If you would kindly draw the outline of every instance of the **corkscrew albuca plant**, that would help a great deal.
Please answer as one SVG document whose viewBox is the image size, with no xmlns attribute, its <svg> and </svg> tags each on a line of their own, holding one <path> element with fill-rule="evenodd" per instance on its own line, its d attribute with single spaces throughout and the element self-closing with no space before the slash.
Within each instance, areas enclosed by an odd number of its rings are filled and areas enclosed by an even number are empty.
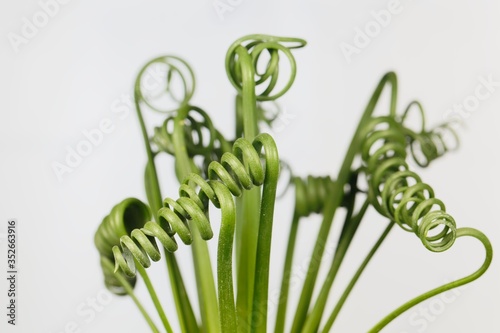
<svg viewBox="0 0 500 333">
<path fill-rule="evenodd" d="M 268 327 L 268 309 L 271 239 L 280 168 L 286 165 L 280 161 L 277 147 L 271 135 L 261 132 L 261 123 L 271 124 L 276 115 L 269 112 L 267 106 L 288 91 L 295 79 L 296 65 L 291 50 L 305 46 L 305 40 L 251 34 L 231 44 L 226 57 L 226 69 L 229 80 L 236 90 L 236 123 L 234 140 L 224 137 L 204 110 L 190 103 L 195 89 L 194 73 L 186 62 L 176 56 L 163 56 L 148 62 L 139 73 L 135 85 L 135 104 L 144 140 L 147 157 L 144 179 L 148 204 L 134 198 L 128 198 L 116 205 L 101 223 L 95 235 L 106 286 L 115 293 L 132 297 L 153 332 L 161 332 L 133 292 L 138 272 L 146 286 L 166 332 L 174 332 L 170 321 L 173 314 L 166 315 L 147 271 L 153 261 L 160 261 L 162 254 L 166 263 L 181 332 L 266 332 Z M 419 102 L 411 102 L 402 114 L 397 114 L 397 81 L 395 73 L 387 73 L 378 84 L 362 116 L 337 177 L 280 178 L 295 190 L 295 205 L 283 267 L 280 297 L 273 332 L 290 332 L 329 332 L 349 295 L 369 262 L 394 226 L 415 234 L 429 251 L 442 252 L 449 249 L 459 237 L 467 236 L 479 239 L 487 252 L 481 268 L 468 276 L 429 291 L 405 303 L 374 325 L 370 332 L 378 332 L 400 314 L 426 299 L 479 278 L 487 269 L 492 259 L 492 247 L 487 237 L 476 229 L 457 226 L 444 204 L 410 166 L 410 159 L 422 168 L 458 146 L 458 138 L 451 124 L 444 124 L 430 130 L 426 128 L 424 110 Z M 385 230 L 376 241 L 333 309 L 326 307 L 337 273 L 366 212 L 371 206 L 388 222 Z M 300 221 L 314 213 L 323 217 L 298 303 L 294 306 L 288 302 L 293 257 Z M 164 198 L 161 194 L 154 158 L 161 154 L 171 154 L 175 160 L 175 174 L 180 182 L 178 199 Z M 179 241 L 191 247 L 198 297 L 198 305 L 189 297 L 176 253 Z M 346 211 L 336 250 L 325 278 L 321 282 L 319 272 L 326 244 L 336 212 L 341 209 Z M 161 96 L 148 93 L 144 88 L 150 69 L 159 65 L 165 73 Z M 145 108 L 165 114 L 165 121 L 149 134 L 141 111 Z M 215 278 L 206 242 L 213 238 L 212 226 L 220 223 Z M 391 91 L 389 113 L 375 117 L 374 111 L 385 85 L 390 85 Z M 405 124 L 409 112 L 418 112 L 422 122 L 421 131 L 415 131 Z M 284 84 L 279 80 L 280 59 L 285 55 L 290 66 L 288 79 Z M 210 221 L 210 206 L 220 210 L 220 221 Z M 168 96 L 175 104 L 171 109 L 157 101 Z M 194 306 L 198 306 L 201 319 L 195 316 Z M 362 189 L 360 179 L 364 179 L 367 188 Z M 320 290 L 317 297 L 313 297 L 315 290 Z"/>
</svg>

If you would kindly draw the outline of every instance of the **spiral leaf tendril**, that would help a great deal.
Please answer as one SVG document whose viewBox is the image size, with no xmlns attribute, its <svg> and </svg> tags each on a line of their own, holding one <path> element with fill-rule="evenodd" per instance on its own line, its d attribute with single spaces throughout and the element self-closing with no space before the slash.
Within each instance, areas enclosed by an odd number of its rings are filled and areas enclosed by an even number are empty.
<svg viewBox="0 0 500 333">
<path fill-rule="evenodd" d="M 266 101 L 275 100 L 285 94 L 291 87 L 295 78 L 296 68 L 295 60 L 290 49 L 301 48 L 307 43 L 302 39 L 277 37 L 262 35 L 250 35 L 235 41 L 229 49 L 226 56 L 226 70 L 229 80 L 238 91 L 242 92 L 243 86 L 242 67 L 241 60 L 238 56 L 242 48 L 250 54 L 256 76 L 255 85 L 259 86 L 267 84 L 261 93 L 255 96 L 258 101 Z M 290 65 L 290 76 L 283 88 L 277 92 L 272 93 L 276 88 L 279 76 L 279 57 L 280 51 L 286 56 Z M 259 61 L 264 58 L 263 54 L 267 54 L 269 58 L 266 65 L 260 66 Z M 259 70 L 262 66 L 264 70 Z"/>
<path fill-rule="evenodd" d="M 480 232 L 471 228 L 457 228 L 455 220 L 446 210 L 444 203 L 436 197 L 434 191 L 430 185 L 423 183 L 421 179 L 415 172 L 411 171 L 406 161 L 407 155 L 406 145 L 409 141 L 412 156 L 419 165 L 425 166 L 448 150 L 441 136 L 423 131 L 418 136 L 407 129 L 403 128 L 402 124 L 389 117 L 378 117 L 371 119 L 366 125 L 362 134 L 365 138 L 362 144 L 361 155 L 366 168 L 365 172 L 368 178 L 370 202 L 379 213 L 399 225 L 402 229 L 415 233 L 427 249 L 434 252 L 441 252 L 449 250 L 459 236 L 470 236 L 476 238 L 483 243 L 486 251 L 486 257 L 482 266 L 475 272 L 467 277 L 442 286 L 420 296 L 400 307 L 375 326 L 371 332 L 377 332 L 398 315 L 409 308 L 437 294 L 475 280 L 484 273 L 491 263 L 492 255 L 490 241 Z M 420 147 L 425 158 L 425 163 L 415 157 L 416 153 L 414 146 L 416 139 L 420 142 Z M 409 107 L 403 116 L 403 120 L 407 113 Z M 437 148 L 440 143 L 441 149 Z"/>
<path fill-rule="evenodd" d="M 134 229 L 129 236 L 125 235 L 120 238 L 120 246 L 113 247 L 114 258 L 117 266 L 129 277 L 135 277 L 135 262 L 146 268 L 151 264 L 149 258 L 156 262 L 161 258 L 154 238 L 158 240 L 171 253 L 177 249 L 177 244 L 173 237 L 176 233 L 184 244 L 191 244 L 192 238 L 189 226 L 190 222 L 196 223 L 201 236 L 205 240 L 211 239 L 213 235 L 208 216 L 208 202 L 222 210 L 221 227 L 218 250 L 219 301 L 224 311 L 220 311 L 220 320 L 236 330 L 236 323 L 232 275 L 232 252 L 235 222 L 235 209 L 232 196 L 241 196 L 243 190 L 248 190 L 256 186 L 264 185 L 263 192 L 271 191 L 275 197 L 276 187 L 276 181 L 279 171 L 279 160 L 274 140 L 268 134 L 261 134 L 254 140 L 253 144 L 242 138 L 235 141 L 233 148 L 233 153 L 226 153 L 222 156 L 221 162 L 213 161 L 208 168 L 209 181 L 206 181 L 197 174 L 192 174 L 186 178 L 179 190 L 180 198 L 174 201 L 168 198 L 164 200 L 164 207 L 158 211 L 159 223 L 148 221 L 139 229 Z M 265 159 L 265 165 L 261 165 L 261 158 Z M 195 188 L 199 188 L 198 194 Z"/>
</svg>

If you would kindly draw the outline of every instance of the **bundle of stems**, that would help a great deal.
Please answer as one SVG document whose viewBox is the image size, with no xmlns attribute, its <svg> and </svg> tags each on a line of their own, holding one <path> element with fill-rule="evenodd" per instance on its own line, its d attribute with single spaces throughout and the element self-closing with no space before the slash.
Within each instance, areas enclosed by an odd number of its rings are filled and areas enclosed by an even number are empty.
<svg viewBox="0 0 500 333">
<path fill-rule="evenodd" d="M 268 320 L 270 257 L 276 192 L 282 166 L 276 145 L 271 135 L 261 132 L 264 124 L 271 125 L 278 114 L 268 111 L 268 105 L 287 92 L 295 79 L 296 63 L 291 50 L 305 46 L 305 40 L 262 35 L 250 35 L 237 40 L 227 51 L 226 69 L 229 80 L 237 92 L 235 102 L 235 138 L 231 140 L 224 137 L 204 110 L 191 104 L 196 84 L 193 72 L 185 61 L 175 56 L 164 56 L 151 60 L 140 71 L 135 84 L 135 104 L 144 140 L 147 157 L 144 179 L 148 204 L 134 198 L 128 198 L 116 205 L 101 223 L 95 235 L 95 244 L 99 252 L 106 286 L 115 293 L 132 297 L 153 332 L 161 332 L 133 291 L 138 271 L 149 292 L 165 331 L 174 332 L 171 324 L 172 314 L 166 314 L 146 269 L 163 255 L 167 266 L 180 332 L 199 332 L 258 333 L 273 327 L 273 332 L 329 332 L 348 297 L 372 258 L 395 225 L 416 235 L 428 250 L 441 253 L 450 248 L 458 237 L 466 236 L 476 238 L 485 246 L 486 256 L 481 268 L 468 276 L 435 288 L 403 304 L 373 326 L 370 332 L 377 332 L 406 310 L 431 297 L 475 280 L 486 271 L 492 260 L 492 247 L 487 237 L 475 228 L 457 228 L 454 218 L 446 212 L 444 204 L 410 166 L 410 159 L 421 167 L 427 167 L 432 161 L 458 146 L 458 138 L 451 123 L 442 124 L 430 130 L 426 129 L 424 112 L 420 102 L 411 102 L 401 114 L 397 114 L 397 78 L 391 71 L 382 78 L 363 113 L 336 177 L 292 176 L 287 181 L 295 191 L 295 204 L 282 271 L 281 286 L 274 323 Z M 326 307 L 336 277 L 365 215 L 371 206 L 388 222 L 386 228 L 377 239 L 333 308 Z M 321 214 L 322 220 L 297 304 L 290 304 L 288 298 L 291 286 L 292 264 L 301 221 L 312 214 Z M 161 196 L 155 157 L 165 153 L 175 157 L 175 173 L 179 182 L 179 198 L 175 200 Z M 178 247 L 177 238 L 191 247 L 198 296 L 196 305 L 190 297 L 175 252 Z M 211 206 L 221 210 L 217 252 L 216 279 L 206 241 L 213 237 L 209 210 Z M 146 90 L 155 66 L 165 70 L 160 92 L 175 102 L 174 107 L 168 108 L 158 102 L 158 95 Z M 331 262 L 324 260 L 325 249 L 336 213 L 345 210 L 345 216 Z M 166 114 L 165 121 L 148 134 L 142 111 L 144 107 Z M 376 116 L 373 112 L 386 85 L 390 85 L 390 105 L 388 115 Z M 422 121 L 421 129 L 416 131 L 405 125 L 409 112 L 418 112 Z M 289 64 L 288 80 L 279 80 L 280 59 L 284 55 Z M 319 274 L 321 265 L 328 265 L 328 273 L 323 278 Z M 358 186 L 362 177 L 368 188 L 362 189 Z M 181 95 L 172 87 L 180 81 Z"/>
</svg>

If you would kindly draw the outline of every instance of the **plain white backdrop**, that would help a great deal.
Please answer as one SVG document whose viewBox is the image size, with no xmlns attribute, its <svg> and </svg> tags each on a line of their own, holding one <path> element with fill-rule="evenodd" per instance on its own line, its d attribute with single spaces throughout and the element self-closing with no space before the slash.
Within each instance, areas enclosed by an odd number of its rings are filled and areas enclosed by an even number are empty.
<svg viewBox="0 0 500 333">
<path fill-rule="evenodd" d="M 50 0 L 0 1 L 0 93 L 1 99 L 0 234 L 5 233 L 7 219 L 14 217 L 19 220 L 19 293 L 18 325 L 13 328 L 5 323 L 6 280 L 0 278 L 0 332 L 146 332 L 147 326 L 129 298 L 109 297 L 104 288 L 93 235 L 100 221 L 116 203 L 129 196 L 145 199 L 142 181 L 145 153 L 134 109 L 127 106 L 136 72 L 147 60 L 166 53 L 182 56 L 194 67 L 198 85 L 192 102 L 204 108 L 226 136 L 232 136 L 234 90 L 223 72 L 225 52 L 234 40 L 246 34 L 260 33 L 305 38 L 309 45 L 294 52 L 298 67 L 296 82 L 280 103 L 290 116 L 274 133 L 282 157 L 290 163 L 297 175 L 336 175 L 363 108 L 379 79 L 391 69 L 399 76 L 399 111 L 416 98 L 426 107 L 429 125 L 437 125 L 451 112 L 462 117 L 466 127 L 460 132 L 462 145 L 459 151 L 448 155 L 421 172 L 423 179 L 432 185 L 460 226 L 477 227 L 489 236 L 495 248 L 500 246 L 499 188 L 500 86 L 493 84 L 487 98 L 473 99 L 484 79 L 500 82 L 500 5 L 491 1 L 325 1 L 244 1 L 214 0 L 165 1 L 157 0 L 61 1 L 57 7 L 44 6 Z M 365 272 L 333 327 L 335 332 L 364 332 L 386 314 L 412 297 L 435 286 L 474 271 L 483 261 L 483 250 L 477 242 L 461 239 L 449 252 L 437 255 L 426 250 L 415 236 L 395 228 Z M 485 276 L 461 291 L 431 300 L 405 313 L 383 331 L 396 333 L 499 332 L 500 268 L 496 259 Z M 356 237 L 333 290 L 329 309 L 386 223 L 372 211 Z M 278 289 L 293 197 L 290 192 L 277 206 L 272 257 L 271 290 Z M 113 128 L 72 171 L 58 179 L 52 168 L 54 162 L 63 163 L 68 151 L 85 139 L 83 132 L 96 128 L 106 118 Z M 295 264 L 297 275 L 304 269 L 320 220 L 313 217 L 302 225 L 300 242 Z M 158 262 L 150 270 L 171 319 L 175 317 L 164 265 Z M 171 158 L 160 160 L 164 195 L 178 196 Z M 179 255 L 186 276 L 192 272 L 188 248 L 180 246 Z M 0 270 L 5 271 L 5 239 L 1 239 Z M 136 292 L 146 301 L 144 286 L 139 282 Z M 394 9 L 390 17 L 380 18 L 380 10 Z M 195 295 L 195 281 L 186 278 L 191 294 Z M 359 35 L 368 28 L 370 36 L 364 42 Z M 291 302 L 297 301 L 298 291 L 293 290 Z M 467 110 L 455 111 L 466 102 Z"/>
</svg>

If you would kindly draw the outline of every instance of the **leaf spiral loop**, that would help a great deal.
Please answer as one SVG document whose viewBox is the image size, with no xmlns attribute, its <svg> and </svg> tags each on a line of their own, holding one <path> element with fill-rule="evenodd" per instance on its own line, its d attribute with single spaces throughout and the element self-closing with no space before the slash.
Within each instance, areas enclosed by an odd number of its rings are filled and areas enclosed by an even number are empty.
<svg viewBox="0 0 500 333">
<path fill-rule="evenodd" d="M 161 259 L 154 243 L 147 236 L 152 236 L 158 239 L 166 249 L 172 252 L 177 249 L 177 244 L 173 237 L 176 233 L 183 243 L 188 244 L 192 243 L 192 235 L 187 221 L 192 221 L 197 224 L 201 237 L 206 240 L 211 239 L 213 234 L 209 219 L 206 215 L 209 200 L 216 208 L 224 209 L 219 200 L 219 196 L 214 187 L 220 188 L 215 182 L 224 184 L 224 189 L 218 191 L 227 191 L 234 196 L 240 196 L 244 190 L 248 190 L 264 183 L 267 172 L 279 170 L 279 161 L 276 154 L 277 150 L 273 139 L 267 134 L 261 134 L 254 141 L 253 146 L 248 140 L 241 138 L 235 141 L 232 153 L 223 154 L 220 162 L 214 161 L 208 167 L 208 182 L 198 175 L 192 174 L 185 179 L 179 190 L 180 198 L 176 200 L 167 198 L 163 201 L 164 205 L 158 212 L 159 224 L 152 221 L 145 223 L 143 227 L 132 230 L 131 236 L 123 235 L 120 239 L 121 251 L 117 245 L 113 247 L 114 257 L 118 266 L 129 276 L 135 276 L 133 257 L 144 267 L 150 267 L 150 262 L 148 256 L 155 261 Z M 265 156 L 258 153 L 262 147 L 265 151 Z M 262 155 L 266 162 L 264 166 L 260 163 Z M 197 186 L 201 190 L 196 193 Z"/>
<path fill-rule="evenodd" d="M 307 44 L 304 40 L 296 38 L 278 37 L 266 35 L 249 35 L 235 41 L 230 47 L 226 55 L 226 71 L 229 79 L 233 86 L 241 93 L 243 84 L 243 76 L 242 71 L 247 69 L 241 66 L 239 59 L 238 52 L 250 53 L 253 64 L 253 73 L 256 77 L 255 82 L 255 86 L 260 86 L 267 82 L 267 85 L 260 94 L 256 95 L 257 101 L 267 101 L 274 100 L 286 93 L 293 83 L 296 72 L 296 65 L 295 60 L 290 50 L 296 48 L 301 48 Z M 279 74 L 279 53 L 282 52 L 288 59 L 290 66 L 290 76 L 283 88 L 277 92 L 273 92 L 277 86 Z M 266 50 L 269 59 L 265 65 L 259 64 Z M 285 46 L 284 43 L 289 43 L 289 46 Z"/>
<path fill-rule="evenodd" d="M 151 213 L 148 207 L 138 199 L 132 198 L 127 198 L 112 208 L 110 214 L 105 217 L 99 226 L 95 234 L 94 241 L 95 245 L 99 252 L 100 256 L 112 260 L 113 258 L 113 247 L 120 244 L 121 237 L 127 235 L 133 230 L 142 226 L 144 222 L 151 218 Z M 110 267 L 102 264 L 106 287 L 111 291 L 119 295 L 125 295 L 126 291 L 123 286 L 117 278 L 113 270 L 107 269 Z M 136 277 L 124 276 L 132 287 L 136 284 Z M 122 271 L 117 273 L 123 275 Z"/>
<path fill-rule="evenodd" d="M 321 213 L 327 201 L 328 194 L 335 182 L 330 176 L 308 176 L 307 178 L 293 177 L 292 181 L 295 187 L 295 214 L 299 217 L 306 217 L 314 213 Z"/>
<path fill-rule="evenodd" d="M 222 155 L 220 162 L 214 161 L 208 167 L 208 181 L 193 172 L 183 181 L 179 191 L 180 198 L 176 200 L 166 198 L 163 202 L 163 206 L 158 212 L 158 223 L 150 221 L 135 229 L 119 238 L 120 245 L 115 245 L 112 249 L 115 261 L 115 270 L 121 269 L 127 276 L 132 277 L 136 274 L 135 263 L 147 268 L 151 265 L 150 259 L 157 262 L 160 256 L 155 238 L 169 251 L 176 251 L 177 244 L 174 238 L 175 233 L 185 244 L 189 244 L 194 240 L 189 223 L 195 223 L 202 239 L 211 239 L 213 235 L 208 213 L 209 202 L 222 211 L 221 226 L 218 247 L 218 261 L 219 297 L 221 322 L 227 326 L 236 327 L 236 317 L 232 277 L 232 255 L 235 224 L 235 206 L 233 196 L 240 196 L 244 191 L 264 184 L 262 205 L 274 205 L 280 163 L 275 142 L 269 134 L 259 134 L 251 144 L 247 139 L 241 138 L 235 141 L 232 153 L 226 153 Z"/>
<path fill-rule="evenodd" d="M 197 156 L 201 156 L 203 165 L 199 169 L 206 172 L 209 164 L 213 161 L 220 160 L 224 152 L 230 151 L 232 143 L 226 140 L 220 132 L 216 129 L 207 113 L 199 107 L 189 105 L 185 116 L 183 120 L 184 139 L 184 144 L 181 148 L 186 149 L 188 156 L 192 159 Z M 176 120 L 176 114 L 168 116 L 160 127 L 155 127 L 152 140 L 159 150 L 174 156 L 176 154 L 174 141 L 174 124 Z"/>
<path fill-rule="evenodd" d="M 216 135 L 216 130 L 209 116 L 201 109 L 195 106 L 190 106 L 185 119 L 184 127 L 186 135 L 186 148 L 190 156 L 199 155 L 207 155 L 213 148 Z M 161 127 L 156 127 L 152 140 L 160 150 L 173 155 L 175 154 L 173 139 L 173 133 L 167 129 L 172 128 L 175 117 L 171 115 L 166 118 Z M 201 116 L 201 120 L 196 119 Z"/>
<path fill-rule="evenodd" d="M 135 91 L 137 102 L 144 102 L 148 107 L 157 112 L 166 113 L 170 113 L 177 110 L 177 107 L 168 107 L 164 104 L 168 102 L 178 105 L 187 105 L 194 94 L 195 86 L 195 79 L 193 71 L 186 61 L 176 56 L 167 55 L 153 59 L 143 66 L 137 77 L 135 85 Z M 175 82 L 180 80 L 182 91 L 177 93 L 174 89 L 178 86 Z"/>
<path fill-rule="evenodd" d="M 442 156 L 447 152 L 456 150 L 459 145 L 459 139 L 458 135 L 453 127 L 452 123 L 444 123 L 430 130 L 426 130 L 425 125 L 425 114 L 422 105 L 417 101 L 413 101 L 408 105 L 401 118 L 401 123 L 403 123 L 414 106 L 419 111 L 422 121 L 422 126 L 420 132 L 415 132 L 405 127 L 405 131 L 410 147 L 410 151 L 414 161 L 421 167 L 426 167 L 434 160 Z"/>
<path fill-rule="evenodd" d="M 397 121 L 390 117 L 377 117 L 370 120 L 364 128 L 365 138 L 362 144 L 361 156 L 365 164 L 369 185 L 369 197 L 372 204 L 378 212 L 395 222 L 403 229 L 415 233 L 420 239 L 426 248 L 435 252 L 441 252 L 451 248 L 456 238 L 456 223 L 452 216 L 447 213 L 444 203 L 435 197 L 433 189 L 427 184 L 422 182 L 421 178 L 414 172 L 410 170 L 406 160 L 407 155 L 405 130 Z"/>
</svg>

